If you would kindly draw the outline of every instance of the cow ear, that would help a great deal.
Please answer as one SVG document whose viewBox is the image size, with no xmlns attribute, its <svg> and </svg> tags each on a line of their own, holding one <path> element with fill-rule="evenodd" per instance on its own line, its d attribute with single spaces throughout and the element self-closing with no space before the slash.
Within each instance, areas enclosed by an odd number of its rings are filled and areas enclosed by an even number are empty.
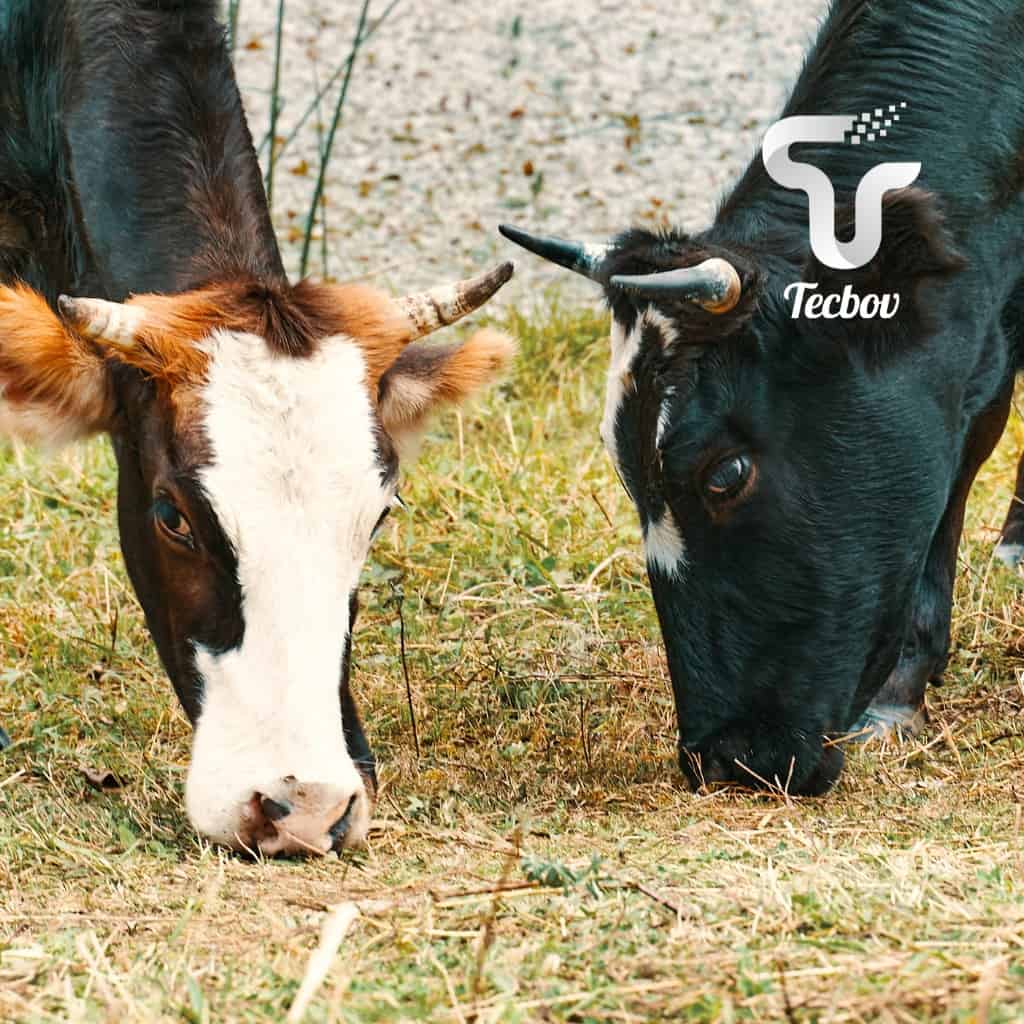
<svg viewBox="0 0 1024 1024">
<path fill-rule="evenodd" d="M 52 310 L 44 297 L 20 283 L 12 287 L 0 287 L 0 435 L 15 436 L 33 443 L 56 446 L 109 429 L 114 418 L 115 402 L 113 383 L 108 363 L 94 345 L 71 328 Z"/>
<path fill-rule="evenodd" d="M 419 440 L 432 414 L 443 404 L 459 404 L 500 376 L 516 352 L 516 342 L 508 335 L 492 329 L 482 329 L 461 343 L 439 345 L 423 342 L 408 346 L 380 379 L 378 394 L 379 412 L 382 424 L 404 459 L 414 455 Z"/>
<path fill-rule="evenodd" d="M 920 294 L 920 286 L 926 282 L 947 278 L 964 268 L 965 260 L 957 250 L 946 226 L 938 197 L 924 188 L 911 187 L 888 192 L 883 199 L 882 241 L 876 256 L 863 267 L 848 271 L 839 271 L 827 267 L 812 258 L 804 273 L 804 280 L 819 284 L 822 295 L 842 292 L 850 284 L 858 296 L 900 294 L 900 306 L 895 322 L 911 329 L 929 325 L 931 318 Z M 855 208 L 850 203 L 837 211 L 836 225 L 838 237 L 851 237 L 855 223 Z"/>
</svg>

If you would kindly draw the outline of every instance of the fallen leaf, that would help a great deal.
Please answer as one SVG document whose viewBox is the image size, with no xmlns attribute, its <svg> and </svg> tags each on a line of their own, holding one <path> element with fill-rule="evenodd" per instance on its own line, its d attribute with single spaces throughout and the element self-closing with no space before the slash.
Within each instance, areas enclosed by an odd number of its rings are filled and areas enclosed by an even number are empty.
<svg viewBox="0 0 1024 1024">
<path fill-rule="evenodd" d="M 124 788 L 124 782 L 111 771 L 102 769 L 96 770 L 81 766 L 80 770 L 87 783 L 94 789 L 105 792 L 112 792 Z"/>
</svg>

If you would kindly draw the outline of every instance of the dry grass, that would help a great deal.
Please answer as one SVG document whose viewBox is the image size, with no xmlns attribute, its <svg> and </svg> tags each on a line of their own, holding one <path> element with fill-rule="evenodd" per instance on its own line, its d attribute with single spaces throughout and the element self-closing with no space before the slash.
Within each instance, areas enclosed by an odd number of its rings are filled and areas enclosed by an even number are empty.
<svg viewBox="0 0 1024 1024">
<path fill-rule="evenodd" d="M 675 765 L 672 705 L 631 511 L 596 440 L 606 356 L 603 321 L 550 308 L 515 328 L 525 343 L 515 378 L 468 414 L 441 422 L 404 490 L 412 510 L 381 540 L 368 570 L 356 647 L 355 685 L 383 771 L 379 822 L 367 853 L 341 863 L 247 863 L 203 846 L 189 831 L 180 800 L 190 735 L 159 668 L 116 550 L 113 460 L 103 442 L 46 462 L 21 451 L 0 455 L 0 719 L 18 743 L 0 758 L 0 1018 L 13 1021 L 118 1020 L 281 1021 L 292 1004 L 330 907 L 351 900 L 360 909 L 309 1008 L 309 1021 L 740 1021 L 1007 1021 L 1024 1019 L 1024 721 L 1022 580 L 989 561 L 1024 433 L 1016 420 L 972 502 L 957 602 L 955 652 L 947 685 L 932 694 L 933 726 L 920 744 L 855 752 L 839 789 L 822 801 L 795 801 L 738 793 L 696 797 L 683 790 Z M 400 595 L 422 756 L 415 756 L 398 652 Z M 108 795 L 87 786 L 81 768 L 114 771 L 126 787 Z"/>
</svg>

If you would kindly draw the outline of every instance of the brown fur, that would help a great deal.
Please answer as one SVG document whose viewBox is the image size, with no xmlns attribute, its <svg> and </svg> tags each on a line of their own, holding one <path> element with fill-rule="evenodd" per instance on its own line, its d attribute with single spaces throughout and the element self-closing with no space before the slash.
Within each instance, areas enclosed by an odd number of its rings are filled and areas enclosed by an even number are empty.
<svg viewBox="0 0 1024 1024">
<path fill-rule="evenodd" d="M 413 326 L 391 297 L 378 290 L 362 284 L 326 285 L 305 281 L 296 286 L 295 293 L 301 305 L 307 310 L 311 320 L 318 327 L 321 337 L 344 334 L 360 345 L 367 363 L 368 384 L 373 395 L 380 380 L 407 347 Z"/>
<path fill-rule="evenodd" d="M 38 293 L 23 285 L 0 287 L 0 379 L 7 401 L 44 406 L 54 411 L 55 416 L 80 420 L 85 433 L 103 429 L 113 416 L 114 398 L 104 361 L 96 347 L 67 328 Z"/>
<path fill-rule="evenodd" d="M 209 358 L 200 343 L 217 329 L 255 334 L 281 355 L 300 359 L 314 352 L 322 339 L 342 335 L 359 344 L 366 359 L 369 395 L 380 404 L 382 422 L 389 432 L 418 431 L 436 403 L 458 403 L 490 381 L 515 352 L 513 340 L 494 330 L 482 330 L 461 345 L 407 344 L 413 328 L 407 316 L 389 296 L 363 285 L 327 286 L 304 282 L 295 287 L 242 280 L 175 295 L 143 294 L 129 301 L 147 312 L 130 348 L 107 346 L 108 357 L 137 369 L 156 382 L 161 400 L 171 403 L 180 430 L 198 418 L 197 393 L 205 379 Z M 66 417 L 85 418 L 99 430 L 112 414 L 113 400 L 104 361 L 97 346 L 60 320 L 39 294 L 22 286 L 0 291 L 0 371 L 10 397 L 49 407 Z"/>
<path fill-rule="evenodd" d="M 515 353 L 517 343 L 507 335 L 492 329 L 482 329 L 462 344 L 444 345 L 421 343 L 408 347 L 381 380 L 379 398 L 381 419 L 386 430 L 394 435 L 422 429 L 427 417 L 439 403 L 459 403 L 490 382 L 507 364 Z"/>
<path fill-rule="evenodd" d="M 343 334 L 359 344 L 367 361 L 370 391 L 406 347 L 412 325 L 390 297 L 363 285 L 329 286 L 303 282 L 293 288 L 247 282 L 220 285 L 175 296 L 140 295 L 130 301 L 146 309 L 148 317 L 138 337 L 140 354 L 126 353 L 122 358 L 152 376 L 171 384 L 189 383 L 203 377 L 207 358 L 195 344 L 216 329 L 247 332 L 264 338 L 273 351 L 299 359 L 312 353 L 323 338 Z"/>
</svg>

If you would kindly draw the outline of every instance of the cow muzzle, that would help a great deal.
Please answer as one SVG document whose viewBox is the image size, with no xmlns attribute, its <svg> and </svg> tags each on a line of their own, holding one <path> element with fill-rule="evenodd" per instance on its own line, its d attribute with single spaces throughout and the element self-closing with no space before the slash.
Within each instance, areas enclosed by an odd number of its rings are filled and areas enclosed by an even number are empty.
<svg viewBox="0 0 1024 1024">
<path fill-rule="evenodd" d="M 680 746 L 680 766 L 691 788 L 695 791 L 716 784 L 731 784 L 793 796 L 819 796 L 828 791 L 841 774 L 845 760 L 842 750 L 837 746 L 799 730 L 774 732 L 733 727 L 721 730 L 698 744 Z"/>
<path fill-rule="evenodd" d="M 358 845 L 364 840 L 369 825 L 370 801 L 365 784 L 352 793 L 347 788 L 318 783 L 304 783 L 290 775 L 261 791 L 255 791 L 241 811 L 239 838 L 241 847 L 270 856 L 316 856 Z"/>
<path fill-rule="evenodd" d="M 255 774 L 247 776 L 260 781 L 245 787 L 215 786 L 216 776 L 195 772 L 195 761 L 186 792 L 186 804 L 190 820 L 201 836 L 218 845 L 255 856 L 313 857 L 362 846 L 368 833 L 375 796 L 373 779 L 365 775 L 346 757 L 340 762 L 338 771 L 317 776 L 311 773 L 265 777 Z"/>
</svg>

